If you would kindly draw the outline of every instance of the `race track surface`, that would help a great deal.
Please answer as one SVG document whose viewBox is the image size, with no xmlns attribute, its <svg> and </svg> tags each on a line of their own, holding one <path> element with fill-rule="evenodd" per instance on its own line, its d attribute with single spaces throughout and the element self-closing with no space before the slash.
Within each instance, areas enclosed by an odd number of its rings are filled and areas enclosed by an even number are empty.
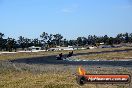
<svg viewBox="0 0 132 88">
<path fill-rule="evenodd" d="M 31 58 L 25 58 L 13 60 L 11 60 L 9 61 L 15 63 L 19 63 L 34 64 L 52 64 L 56 65 L 57 64 L 72 65 L 108 65 L 117 66 L 121 66 L 132 67 L 132 60 L 128 61 L 75 61 L 61 60 L 56 60 L 56 56 L 54 55 L 50 56 L 37 57 Z M 132 51 L 132 49 L 126 49 L 124 50 L 118 50 L 108 51 L 94 52 L 84 53 L 80 53 L 74 54 L 74 56 L 79 55 L 95 54 L 109 53 L 114 52 L 125 52 Z M 63 57 L 65 57 L 68 55 L 63 55 Z"/>
<path fill-rule="evenodd" d="M 21 59 L 11 60 L 11 62 L 15 63 L 19 63 L 34 64 L 50 64 L 57 65 L 61 64 L 68 65 L 106 65 L 117 66 L 121 66 L 132 67 L 132 60 L 130 61 L 75 61 L 61 60 L 56 60 L 55 56 L 45 56 L 43 57 L 27 58 L 29 59 L 25 58 Z"/>
</svg>

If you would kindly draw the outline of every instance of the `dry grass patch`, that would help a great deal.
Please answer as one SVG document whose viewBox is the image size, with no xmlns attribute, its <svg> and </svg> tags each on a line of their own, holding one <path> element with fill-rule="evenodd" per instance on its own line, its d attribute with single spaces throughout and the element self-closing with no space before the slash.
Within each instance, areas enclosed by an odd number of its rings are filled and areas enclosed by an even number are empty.
<svg viewBox="0 0 132 88">
<path fill-rule="evenodd" d="M 8 54 L 0 54 L 0 60 L 9 60 L 13 59 L 28 58 L 35 57 L 46 56 L 57 55 L 61 53 L 66 54 L 67 54 L 72 51 L 48 51 L 46 52 L 31 52 L 23 53 L 25 52 L 21 53 L 16 53 L 12 54 L 14 53 L 10 54 L 12 53 Z M 124 47 L 120 48 L 108 48 L 100 49 L 96 49 L 88 50 L 90 49 L 82 50 L 74 50 L 74 54 L 80 53 L 84 53 L 97 52 L 108 51 L 119 50 L 132 49 L 132 47 Z"/>
<path fill-rule="evenodd" d="M 77 59 L 83 59 L 94 60 L 98 59 L 99 60 L 116 60 L 125 59 L 123 60 L 128 59 L 132 59 L 132 51 L 127 51 L 129 52 L 113 52 L 109 53 L 95 54 L 91 54 L 83 55 L 75 56 L 72 58 Z"/>
<path fill-rule="evenodd" d="M 60 71 L 54 71 L 54 72 L 47 69 L 46 71 L 42 72 L 36 72 L 36 73 L 28 71 L 20 71 L 13 69 L 3 69 L 3 71 L 1 67 L 0 72 L 0 88 L 128 88 L 129 86 L 129 84 L 86 84 L 83 86 L 78 85 L 76 81 L 76 76 L 70 71 L 72 70 Z M 96 74 L 100 74 L 104 73 L 105 74 L 112 73 L 117 74 L 115 73 L 128 74 L 132 74 L 131 70 L 130 70 L 126 68 L 121 68 L 105 67 L 99 67 L 101 68 L 93 67 L 89 67 L 88 65 L 87 70 L 89 71 L 88 73 Z M 72 67 L 75 69 L 76 69 L 76 67 Z M 50 67 L 50 66 L 51 65 L 47 66 Z"/>
<path fill-rule="evenodd" d="M 16 59 L 25 58 L 38 57 L 45 56 L 56 55 L 62 52 L 62 51 L 57 51 L 59 52 L 55 51 L 57 52 L 47 51 L 49 52 L 29 52 L 25 53 L 25 52 L 20 53 L 16 53 L 12 54 L 14 53 L 10 54 L 0 54 L 0 60 L 7 60 Z M 68 53 L 68 51 L 66 51 L 64 52 L 63 50 L 63 53 Z"/>
<path fill-rule="evenodd" d="M 23 71 L 25 72 L 10 72 L 7 74 L 0 74 L 0 88 L 62 88 L 62 87 L 66 88 L 70 88 L 74 87 L 74 88 L 78 86 L 79 85 L 74 84 L 76 83 L 72 81 L 76 79 L 75 78 L 74 75 L 72 78 L 68 71 L 67 73 L 54 74 L 47 72 L 49 73 L 35 74 L 29 72 Z M 70 81 L 69 79 L 70 77 Z"/>
</svg>

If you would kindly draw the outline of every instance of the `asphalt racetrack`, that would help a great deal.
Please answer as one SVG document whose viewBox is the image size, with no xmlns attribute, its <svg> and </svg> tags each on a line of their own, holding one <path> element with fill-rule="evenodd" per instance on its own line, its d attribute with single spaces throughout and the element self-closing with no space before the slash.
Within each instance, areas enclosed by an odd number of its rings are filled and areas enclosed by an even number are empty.
<svg viewBox="0 0 132 88">
<path fill-rule="evenodd" d="M 128 61 L 76 61 L 72 60 L 74 61 L 64 60 L 56 60 L 56 56 L 54 55 L 52 56 L 45 56 L 41 57 L 27 58 L 13 60 L 9 61 L 13 63 L 18 63 L 33 64 L 50 64 L 57 65 L 61 64 L 68 65 L 100 65 L 109 66 L 107 65 L 114 66 L 119 66 L 128 67 L 132 67 L 132 60 Z"/>
<path fill-rule="evenodd" d="M 99 61 L 90 61 L 92 60 L 86 61 L 78 61 L 70 60 L 72 61 L 66 60 L 56 60 L 56 56 L 54 55 L 50 56 L 36 57 L 30 58 L 26 58 L 11 60 L 9 61 L 15 63 L 19 63 L 34 64 L 50 64 L 57 65 L 61 64 L 68 65 L 102 65 L 107 66 L 105 65 L 116 66 L 121 66 L 128 67 L 132 67 L 132 60 L 120 61 L 122 60 L 118 61 L 120 60 L 112 61 L 109 60 L 109 61 L 104 60 L 106 61 L 101 60 L 103 61 L 97 60 Z M 96 52 L 82 53 L 73 54 L 73 56 L 80 55 L 95 54 L 109 53 L 112 52 L 123 52 L 132 51 L 132 49 L 124 49 L 126 50 L 121 50 L 107 51 Z M 65 57 L 68 55 L 63 55 L 63 57 Z"/>
</svg>

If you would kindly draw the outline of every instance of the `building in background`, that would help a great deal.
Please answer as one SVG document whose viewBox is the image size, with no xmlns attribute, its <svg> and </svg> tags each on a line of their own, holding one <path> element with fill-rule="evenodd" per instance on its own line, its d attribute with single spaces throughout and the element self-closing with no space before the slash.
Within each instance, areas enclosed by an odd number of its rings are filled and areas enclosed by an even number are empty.
<svg viewBox="0 0 132 88">
<path fill-rule="evenodd" d="M 41 47 L 40 47 L 30 46 L 32 47 L 27 48 L 32 51 L 41 50 Z"/>
</svg>

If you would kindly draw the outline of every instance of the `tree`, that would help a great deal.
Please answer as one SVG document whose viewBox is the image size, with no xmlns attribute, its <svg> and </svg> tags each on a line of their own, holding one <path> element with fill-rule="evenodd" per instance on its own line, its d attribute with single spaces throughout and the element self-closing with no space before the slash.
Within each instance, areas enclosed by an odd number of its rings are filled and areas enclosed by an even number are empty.
<svg viewBox="0 0 132 88">
<path fill-rule="evenodd" d="M 78 37 L 76 41 L 77 41 L 77 45 L 80 46 L 81 46 L 83 41 L 82 38 L 83 37 Z"/>
<path fill-rule="evenodd" d="M 52 35 L 54 36 L 55 44 L 55 45 L 60 46 L 61 45 L 61 41 L 63 38 L 64 37 L 60 34 L 54 34 L 56 35 Z"/>
<path fill-rule="evenodd" d="M 95 45 L 96 43 L 96 36 L 94 35 L 95 36 L 89 35 L 88 36 L 88 41 L 87 39 L 88 45 Z"/>
<path fill-rule="evenodd" d="M 7 39 L 2 39 L 2 49 L 7 51 L 7 45 L 6 47 L 7 41 Z"/>
<path fill-rule="evenodd" d="M 40 38 L 42 38 L 42 42 L 45 44 L 47 42 L 49 35 L 48 37 L 48 33 L 44 32 L 40 35 Z"/>
<path fill-rule="evenodd" d="M 77 45 L 77 44 L 76 40 L 69 40 L 68 45 L 73 46 L 73 45 Z"/>
<path fill-rule="evenodd" d="M 53 41 L 53 34 L 50 34 L 48 37 L 48 42 L 47 40 L 48 48 L 53 47 L 53 44 L 54 46 L 52 39 Z"/>
<path fill-rule="evenodd" d="M 117 44 L 121 44 L 120 43 L 124 42 L 123 34 L 121 33 L 116 36 L 116 40 Z"/>
<path fill-rule="evenodd" d="M 104 44 L 114 45 L 112 44 L 128 43 L 132 43 L 132 33 L 125 33 L 124 34 L 122 33 L 116 35 L 118 36 L 114 37 L 108 37 L 107 35 L 103 36 L 90 35 L 89 34 L 87 38 L 85 37 L 79 37 L 75 40 L 70 40 L 68 41 L 67 39 L 63 39 L 63 36 L 60 34 L 49 34 L 45 32 L 43 32 L 40 36 L 41 40 L 37 39 L 39 38 L 32 39 L 26 38 L 22 36 L 21 35 L 17 41 L 15 39 L 11 38 L 8 37 L 7 39 L 3 39 L 4 35 L 4 34 L 0 32 L 0 50 L 7 50 L 12 51 L 14 49 L 16 50 L 18 48 L 22 48 L 24 51 L 24 49 L 29 47 L 32 46 L 39 46 L 46 49 L 57 46 L 65 46 L 67 47 L 68 45 L 73 46 L 73 45 L 77 46 L 77 45 L 81 46 L 90 45 L 97 45 L 97 46 L 102 42 L 106 43 Z"/>
<path fill-rule="evenodd" d="M 0 39 L 4 37 L 4 34 L 0 32 Z"/>
<path fill-rule="evenodd" d="M 108 43 L 106 44 L 113 45 L 114 41 L 114 39 L 115 38 L 111 37 L 108 39 Z"/>
<path fill-rule="evenodd" d="M 7 50 L 8 48 L 9 52 L 13 52 L 12 51 L 14 48 L 16 52 L 16 43 L 15 39 L 11 38 L 8 37 L 7 42 L 6 46 L 7 44 Z"/>
<path fill-rule="evenodd" d="M 25 38 L 22 36 L 20 36 L 18 40 L 19 47 L 23 49 L 23 51 L 25 47 L 24 40 Z"/>
<path fill-rule="evenodd" d="M 47 50 L 47 45 L 46 44 L 48 40 L 49 36 L 48 37 L 48 33 L 44 32 L 40 35 L 40 39 L 41 37 L 42 39 L 41 43 L 43 44 L 42 48 L 44 49 L 45 47 Z"/>
<path fill-rule="evenodd" d="M 87 38 L 86 37 L 82 37 L 82 43 L 83 47 L 85 45 L 87 45 Z"/>
<path fill-rule="evenodd" d="M 123 34 L 125 44 L 126 43 L 130 42 L 129 41 L 129 35 L 130 34 L 127 33 Z"/>
<path fill-rule="evenodd" d="M 2 50 L 3 44 L 3 40 L 4 34 L 0 32 L 0 52 Z"/>
<path fill-rule="evenodd" d="M 36 38 L 32 40 L 30 46 L 41 46 L 40 40 L 37 38 Z"/>
<path fill-rule="evenodd" d="M 130 33 L 129 36 L 129 42 L 132 43 L 132 33 Z"/>
<path fill-rule="evenodd" d="M 25 38 L 24 41 L 24 47 L 26 48 L 30 47 L 31 39 L 27 38 Z"/>
<path fill-rule="evenodd" d="M 63 42 L 63 46 L 67 47 L 68 45 L 68 40 L 64 39 Z"/>
<path fill-rule="evenodd" d="M 104 44 L 108 44 L 108 40 L 109 38 L 106 34 L 103 38 L 103 40 Z"/>
</svg>

